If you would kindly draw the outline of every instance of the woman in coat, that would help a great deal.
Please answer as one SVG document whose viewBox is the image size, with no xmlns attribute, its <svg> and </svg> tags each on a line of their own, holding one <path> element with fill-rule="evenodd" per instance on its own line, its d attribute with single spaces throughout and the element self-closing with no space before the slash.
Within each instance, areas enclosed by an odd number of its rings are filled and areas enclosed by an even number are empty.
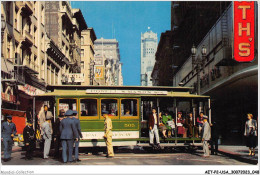
<svg viewBox="0 0 260 175">
<path fill-rule="evenodd" d="M 245 131 L 244 135 L 246 136 L 246 146 L 249 147 L 249 155 L 255 156 L 253 155 L 255 155 L 255 151 L 257 135 L 257 121 L 253 119 L 253 115 L 249 113 L 248 115 L 247 113 L 247 117 L 248 119 L 245 124 Z"/>
<path fill-rule="evenodd" d="M 182 113 L 180 112 L 178 112 L 177 123 L 177 133 L 178 137 L 183 137 L 183 135 L 185 132 L 185 128 L 183 127 L 184 121 L 182 118 Z"/>
</svg>

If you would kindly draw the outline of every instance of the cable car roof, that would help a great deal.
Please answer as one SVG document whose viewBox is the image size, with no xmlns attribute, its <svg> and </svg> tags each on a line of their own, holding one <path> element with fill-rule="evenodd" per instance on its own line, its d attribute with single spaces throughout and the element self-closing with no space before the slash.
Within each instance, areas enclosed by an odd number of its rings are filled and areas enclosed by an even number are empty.
<svg viewBox="0 0 260 175">
<path fill-rule="evenodd" d="M 95 97 L 99 96 L 106 97 L 121 97 L 123 96 L 128 97 L 126 96 L 133 97 L 178 97 L 199 98 L 209 98 L 209 96 L 200 95 L 192 94 L 189 92 L 194 88 L 190 87 L 184 87 L 154 86 L 150 87 L 144 86 L 90 86 L 68 85 L 61 85 L 59 86 L 47 86 L 48 92 L 44 94 L 37 96 L 91 96 Z"/>
</svg>

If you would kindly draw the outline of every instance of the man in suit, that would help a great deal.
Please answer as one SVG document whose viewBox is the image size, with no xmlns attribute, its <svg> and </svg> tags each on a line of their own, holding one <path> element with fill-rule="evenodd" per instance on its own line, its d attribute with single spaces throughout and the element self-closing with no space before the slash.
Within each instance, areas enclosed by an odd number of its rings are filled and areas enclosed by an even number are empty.
<svg viewBox="0 0 260 175">
<path fill-rule="evenodd" d="M 194 123 L 193 114 L 194 113 L 190 112 L 188 117 L 186 118 L 185 123 L 185 127 L 187 127 L 188 131 L 187 129 L 188 133 L 188 137 L 193 137 L 193 131 Z"/>
<path fill-rule="evenodd" d="M 60 129 L 61 135 L 60 137 L 62 145 L 62 153 L 63 163 L 72 162 L 73 162 L 72 156 L 73 148 L 73 142 L 75 137 L 77 142 L 78 140 L 78 133 L 74 124 L 73 120 L 70 118 L 69 117 L 73 115 L 73 111 L 71 110 L 67 110 L 65 114 L 64 118 L 61 122 L 60 125 Z M 68 150 L 68 156 L 67 153 L 67 148 Z"/>
<path fill-rule="evenodd" d="M 104 114 L 103 117 L 105 118 L 104 125 L 104 132 L 105 130 L 104 138 L 106 142 L 107 150 L 107 158 L 113 158 L 114 156 L 114 154 L 112 142 L 112 121 L 108 114 Z"/>
<path fill-rule="evenodd" d="M 79 152 L 79 142 L 80 138 L 82 138 L 81 128 L 80 126 L 80 122 L 78 118 L 78 114 L 77 111 L 73 111 L 73 118 L 72 118 L 74 122 L 74 124 L 78 133 L 78 137 L 76 137 L 78 138 L 74 137 L 75 141 L 74 139 L 75 147 L 75 160 L 76 162 L 80 162 L 81 161 L 78 156 Z"/>
<path fill-rule="evenodd" d="M 34 148 L 35 138 L 35 133 L 33 127 L 33 122 L 29 120 L 28 122 L 27 120 L 27 126 L 24 128 L 23 133 L 24 142 L 26 150 L 25 159 L 28 160 L 32 160 Z"/>
<path fill-rule="evenodd" d="M 44 151 L 43 158 L 46 159 L 50 157 L 48 157 L 50 150 L 51 143 L 52 137 L 52 133 L 51 122 L 51 118 L 47 118 L 45 122 L 43 123 L 42 128 L 43 133 L 44 145 Z"/>
<path fill-rule="evenodd" d="M 159 124 L 158 120 L 158 116 L 156 112 L 156 110 L 154 107 L 152 110 L 152 113 L 149 117 L 149 129 L 150 145 L 153 146 L 154 146 L 154 135 L 156 139 L 156 143 L 158 147 L 159 149 L 160 147 L 160 142 L 159 138 L 158 125 Z"/>
<path fill-rule="evenodd" d="M 62 109 L 59 111 L 59 115 L 58 117 L 55 121 L 53 130 L 54 140 L 54 145 L 55 149 L 54 153 L 54 157 L 58 159 L 60 158 L 60 154 L 59 149 L 61 145 L 60 134 L 60 123 L 63 118 L 65 113 L 64 109 Z"/>
<path fill-rule="evenodd" d="M 209 143 L 208 143 L 211 137 L 211 131 L 210 126 L 208 122 L 208 118 L 207 116 L 203 116 L 203 124 L 202 131 L 202 135 L 203 149 L 204 153 L 203 157 L 209 157 Z"/>
<path fill-rule="evenodd" d="M 14 135 L 17 133 L 16 127 L 14 123 L 12 123 L 12 116 L 8 115 L 10 116 L 7 116 L 7 121 L 2 123 L 1 128 L 1 141 L 3 142 L 4 146 L 4 159 L 3 157 L 4 162 L 11 160 L 11 156 L 13 140 Z"/>
</svg>

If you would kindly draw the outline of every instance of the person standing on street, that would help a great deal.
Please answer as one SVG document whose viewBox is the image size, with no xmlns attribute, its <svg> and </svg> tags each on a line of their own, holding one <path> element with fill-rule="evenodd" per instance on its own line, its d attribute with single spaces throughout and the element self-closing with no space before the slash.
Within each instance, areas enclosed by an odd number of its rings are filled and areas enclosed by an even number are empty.
<svg viewBox="0 0 260 175">
<path fill-rule="evenodd" d="M 154 147 L 154 137 L 155 135 L 157 147 L 160 148 L 160 143 L 158 130 L 158 126 L 159 122 L 158 121 L 158 117 L 156 111 L 156 110 L 154 107 L 152 110 L 152 113 L 149 117 L 149 133 L 150 141 L 150 145 Z"/>
<path fill-rule="evenodd" d="M 46 159 L 50 157 L 48 157 L 50 150 L 51 143 L 52 137 L 51 121 L 51 118 L 46 118 L 46 121 L 43 123 L 42 128 L 43 133 L 44 145 L 44 151 L 43 158 Z"/>
<path fill-rule="evenodd" d="M 65 113 L 64 109 L 62 109 L 59 111 L 59 115 L 58 117 L 55 121 L 53 130 L 54 138 L 54 145 L 55 149 L 54 153 L 54 157 L 58 159 L 60 158 L 60 153 L 59 149 L 61 145 L 60 134 L 60 123 L 63 118 Z"/>
<path fill-rule="evenodd" d="M 80 138 L 82 138 L 81 128 L 80 126 L 80 122 L 78 118 L 78 115 L 77 111 L 73 111 L 73 118 L 72 118 L 74 122 L 75 127 L 78 133 L 78 137 L 76 137 L 78 138 L 74 137 L 75 141 L 74 139 L 75 149 L 75 159 L 74 161 L 78 162 L 82 161 L 79 159 L 78 153 L 79 155 L 79 144 Z"/>
<path fill-rule="evenodd" d="M 208 143 L 211 137 L 211 131 L 210 126 L 208 122 L 208 118 L 207 116 L 203 116 L 203 124 L 202 131 L 202 135 L 203 149 L 204 153 L 203 157 L 209 157 L 209 143 Z"/>
<path fill-rule="evenodd" d="M 3 161 L 6 162 L 10 160 L 11 160 L 11 156 L 13 140 L 14 135 L 17 133 L 16 126 L 13 122 L 12 124 L 12 116 L 8 115 L 10 116 L 7 116 L 7 121 L 2 123 L 1 128 L 1 141 L 3 142 L 4 146 L 4 156 Z"/>
<path fill-rule="evenodd" d="M 78 133 L 74 124 L 74 122 L 71 118 L 67 118 L 73 115 L 73 111 L 71 110 L 67 110 L 66 112 L 63 120 L 61 120 L 60 125 L 60 133 L 61 133 L 60 137 L 62 145 L 62 153 L 63 163 L 72 162 L 73 162 L 72 156 L 73 150 L 73 141 L 75 137 L 77 142 L 78 140 Z M 68 155 L 67 152 L 67 148 L 68 150 Z"/>
<path fill-rule="evenodd" d="M 245 130 L 244 134 L 246 137 L 246 146 L 249 147 L 249 155 L 255 156 L 253 155 L 255 155 L 255 151 L 257 136 L 257 121 L 253 119 L 253 115 L 249 113 L 248 115 L 247 113 L 247 117 L 248 119 L 245 124 Z"/>
<path fill-rule="evenodd" d="M 108 114 L 104 114 L 103 117 L 105 118 L 104 125 L 104 132 L 105 130 L 104 138 L 106 142 L 107 150 L 107 158 L 113 158 L 114 156 L 114 154 L 112 142 L 112 122 L 111 118 L 109 118 Z"/>
<path fill-rule="evenodd" d="M 24 142 L 26 150 L 25 159 L 26 160 L 31 160 L 33 159 L 33 155 L 35 139 L 35 133 L 33 127 L 33 122 L 29 120 L 28 122 L 27 120 L 27 126 L 24 128 L 23 133 Z"/>
</svg>

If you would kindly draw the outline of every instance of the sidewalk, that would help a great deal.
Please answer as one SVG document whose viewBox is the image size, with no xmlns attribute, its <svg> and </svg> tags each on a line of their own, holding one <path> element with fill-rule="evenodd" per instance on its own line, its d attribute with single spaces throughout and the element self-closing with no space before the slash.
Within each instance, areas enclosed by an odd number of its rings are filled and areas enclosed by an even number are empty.
<svg viewBox="0 0 260 175">
<path fill-rule="evenodd" d="M 246 146 L 242 146 L 226 145 L 219 145 L 219 153 L 223 154 L 230 157 L 240 161 L 256 165 L 257 163 L 258 165 L 258 147 L 256 147 L 255 152 L 255 156 L 248 156 L 249 150 Z"/>
</svg>

